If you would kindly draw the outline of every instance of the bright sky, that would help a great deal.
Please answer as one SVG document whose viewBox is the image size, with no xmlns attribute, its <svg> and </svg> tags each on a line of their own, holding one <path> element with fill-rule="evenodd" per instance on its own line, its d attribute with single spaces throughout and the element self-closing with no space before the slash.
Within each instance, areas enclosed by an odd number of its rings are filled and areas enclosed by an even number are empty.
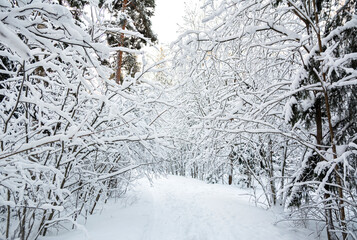
<svg viewBox="0 0 357 240">
<path fill-rule="evenodd" d="M 152 24 L 153 30 L 158 36 L 159 44 L 168 44 L 175 40 L 178 35 L 176 32 L 178 29 L 178 24 L 182 24 L 182 19 L 184 15 L 184 0 L 156 0 L 155 16 L 152 19 Z"/>
</svg>

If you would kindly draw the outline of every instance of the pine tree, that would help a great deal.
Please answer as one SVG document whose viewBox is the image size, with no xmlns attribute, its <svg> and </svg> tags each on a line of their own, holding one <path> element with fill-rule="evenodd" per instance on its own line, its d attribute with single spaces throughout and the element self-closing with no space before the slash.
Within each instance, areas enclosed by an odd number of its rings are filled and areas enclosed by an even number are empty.
<svg viewBox="0 0 357 240">
<path fill-rule="evenodd" d="M 117 34 L 109 33 L 107 39 L 109 44 L 132 49 L 139 50 L 150 41 L 154 43 L 157 39 L 156 35 L 152 32 L 151 18 L 154 14 L 155 4 L 155 0 L 146 0 L 142 1 L 138 0 L 125 0 L 121 1 L 113 1 L 110 11 L 112 13 L 114 18 L 119 18 L 119 23 L 111 22 L 112 25 L 118 24 L 124 32 L 124 30 L 134 31 L 140 33 L 142 37 L 128 35 L 123 33 Z M 136 74 L 138 67 L 137 59 L 131 54 L 125 54 L 121 51 L 118 51 L 117 55 L 116 74 L 116 82 L 120 84 L 123 80 L 122 71 L 123 68 L 128 71 L 127 74 Z M 101 1 L 99 5 L 107 4 L 107 2 Z"/>
</svg>

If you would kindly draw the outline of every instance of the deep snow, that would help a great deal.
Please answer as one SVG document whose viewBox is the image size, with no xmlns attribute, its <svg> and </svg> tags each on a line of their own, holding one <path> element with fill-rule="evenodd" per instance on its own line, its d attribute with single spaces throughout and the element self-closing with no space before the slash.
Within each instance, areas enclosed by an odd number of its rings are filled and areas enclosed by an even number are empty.
<svg viewBox="0 0 357 240">
<path fill-rule="evenodd" d="M 298 229 L 291 227 L 286 223 L 281 223 L 274 225 L 278 217 L 277 213 L 257 207 L 250 201 L 246 191 L 232 186 L 207 184 L 197 180 L 174 176 L 154 180 L 152 187 L 147 180 L 140 180 L 124 199 L 107 204 L 101 212 L 89 217 L 86 227 L 87 233 L 81 230 L 63 233 L 58 236 L 46 237 L 40 240 L 80 240 L 84 239 L 97 240 L 221 240 L 305 240 L 314 239 L 313 234 L 308 229 Z"/>
</svg>

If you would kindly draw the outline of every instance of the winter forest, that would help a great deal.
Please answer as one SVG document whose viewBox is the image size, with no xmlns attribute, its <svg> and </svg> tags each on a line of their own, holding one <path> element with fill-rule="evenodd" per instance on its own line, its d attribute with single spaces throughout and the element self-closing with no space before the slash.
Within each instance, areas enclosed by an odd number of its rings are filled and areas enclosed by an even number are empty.
<svg viewBox="0 0 357 240">
<path fill-rule="evenodd" d="M 86 221 L 97 218 L 104 207 L 121 201 L 145 178 L 152 185 L 160 178 L 159 186 L 166 191 L 167 204 L 178 204 L 190 198 L 195 205 L 185 211 L 199 215 L 186 235 L 176 236 L 165 227 L 153 227 L 149 232 L 158 234 L 150 239 L 149 233 L 140 239 L 186 240 L 297 239 L 357 240 L 357 0 L 199 0 L 196 8 L 188 2 L 182 26 L 175 41 L 163 48 L 158 45 L 160 37 L 152 29 L 151 19 L 156 13 L 154 0 L 0 0 L 0 240 L 73 239 L 60 236 L 86 227 Z M 261 218 L 272 211 L 280 213 L 269 223 L 272 231 L 281 225 L 306 233 L 292 238 L 248 237 L 251 232 L 268 231 L 258 226 L 239 230 L 239 217 L 242 225 L 251 218 Z M 245 216 L 240 200 L 222 200 L 227 192 L 239 193 L 247 198 L 252 212 Z M 174 221 L 183 217 L 178 214 L 180 207 L 172 205 L 169 215 L 177 230 L 181 225 Z M 210 221 L 214 210 L 218 214 L 226 213 L 233 217 Z M 192 231 L 201 227 L 206 218 L 206 236 Z M 118 221 L 129 221 L 131 215 L 116 214 Z M 208 202 L 222 198 L 208 206 L 197 202 L 201 198 Z M 171 192 L 175 187 L 179 190 L 180 202 Z M 157 218 L 166 206 L 156 206 Z M 222 232 L 229 225 L 238 232 Z M 212 190 L 208 197 L 202 189 Z M 115 239 L 132 239 L 117 235 Z M 112 239 L 90 237 L 85 239 Z"/>
</svg>

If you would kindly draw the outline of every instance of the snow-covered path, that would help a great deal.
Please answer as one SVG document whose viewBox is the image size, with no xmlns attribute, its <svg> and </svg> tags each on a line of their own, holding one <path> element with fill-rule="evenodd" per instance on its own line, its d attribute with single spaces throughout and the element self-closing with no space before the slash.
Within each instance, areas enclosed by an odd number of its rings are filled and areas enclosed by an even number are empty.
<svg viewBox="0 0 357 240">
<path fill-rule="evenodd" d="M 86 226 L 88 230 L 88 239 L 95 240 L 219 240 L 301 240 L 314 239 L 308 230 L 291 228 L 286 224 L 273 225 L 276 218 L 273 212 L 264 210 L 256 207 L 249 201 L 245 191 L 230 186 L 214 185 L 206 184 L 200 181 L 181 177 L 169 176 L 168 178 L 155 180 L 152 188 L 146 180 L 139 181 L 134 193 L 130 193 L 125 205 L 118 203 L 112 203 L 106 206 L 100 215 L 91 216 Z M 47 237 L 43 239 L 55 239 L 78 240 L 87 239 L 84 233 L 79 230 L 54 237 Z"/>
</svg>

